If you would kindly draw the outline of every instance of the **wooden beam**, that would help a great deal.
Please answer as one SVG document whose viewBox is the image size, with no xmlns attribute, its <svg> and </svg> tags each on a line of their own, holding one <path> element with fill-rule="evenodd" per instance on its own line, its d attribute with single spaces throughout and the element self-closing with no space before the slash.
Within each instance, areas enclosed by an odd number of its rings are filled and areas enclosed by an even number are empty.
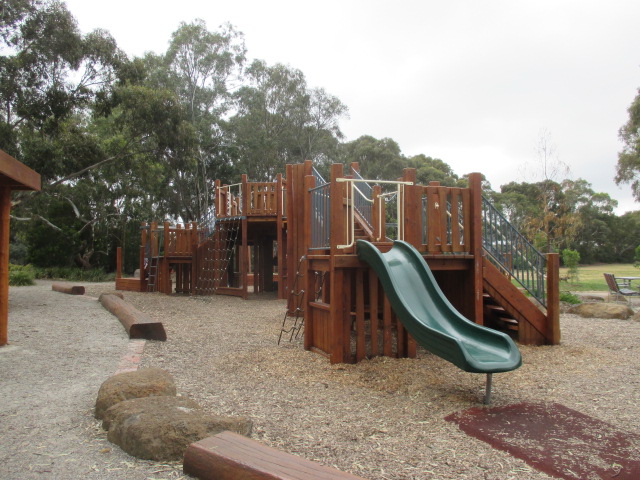
<svg viewBox="0 0 640 480">
<path fill-rule="evenodd" d="M 3 187 L 7 187 L 11 190 L 41 190 L 41 176 L 36 172 L 0 149 L 0 183 Z"/>
<path fill-rule="evenodd" d="M 305 480 L 321 479 L 326 480 L 356 480 L 360 478 L 333 468 L 324 466 L 306 459 L 289 454 L 261 444 L 256 441 L 241 435 L 229 431 L 226 431 L 191 444 L 186 450 L 183 462 L 183 470 L 185 474 L 204 480 L 257 480 L 261 479 L 270 480 L 278 479 Z"/>
<path fill-rule="evenodd" d="M 152 318 L 145 313 L 138 310 L 130 304 L 117 296 L 112 294 L 102 294 L 99 298 L 100 303 L 122 323 L 130 338 L 135 339 L 143 339 L 165 341 L 167 337 L 162 323 Z"/>
<path fill-rule="evenodd" d="M 73 295 L 85 295 L 85 287 L 77 285 L 69 285 L 57 283 L 53 283 L 52 286 L 52 290 L 62 293 Z"/>
</svg>

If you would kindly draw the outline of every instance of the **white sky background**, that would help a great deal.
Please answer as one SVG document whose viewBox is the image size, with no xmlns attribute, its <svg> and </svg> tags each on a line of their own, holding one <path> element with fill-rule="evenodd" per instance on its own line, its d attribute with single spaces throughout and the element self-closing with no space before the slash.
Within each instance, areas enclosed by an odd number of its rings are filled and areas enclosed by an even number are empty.
<svg viewBox="0 0 640 480">
<path fill-rule="evenodd" d="M 348 141 L 365 135 L 396 140 L 405 155 L 423 154 L 444 160 L 459 176 L 476 170 L 486 175 L 495 190 L 508 181 L 539 181 L 532 173 L 539 162 L 535 147 L 545 129 L 549 134 L 558 159 L 571 167 L 570 178 L 585 178 L 597 192 L 606 192 L 619 202 L 618 214 L 640 208 L 632 199 L 630 185 L 616 186 L 613 179 L 621 145 L 617 131 L 628 119 L 627 110 L 640 86 L 640 1 L 636 0 L 519 0 L 447 1 L 421 0 L 326 0 L 320 1 L 286 0 L 108 0 L 64 0 L 83 32 L 104 27 L 129 56 L 141 56 L 146 52 L 165 53 L 171 35 L 182 21 L 205 20 L 209 31 L 228 21 L 244 34 L 249 58 L 264 59 L 268 64 L 281 63 L 302 70 L 310 87 L 321 87 L 347 105 L 351 116 L 340 123 Z"/>
</svg>

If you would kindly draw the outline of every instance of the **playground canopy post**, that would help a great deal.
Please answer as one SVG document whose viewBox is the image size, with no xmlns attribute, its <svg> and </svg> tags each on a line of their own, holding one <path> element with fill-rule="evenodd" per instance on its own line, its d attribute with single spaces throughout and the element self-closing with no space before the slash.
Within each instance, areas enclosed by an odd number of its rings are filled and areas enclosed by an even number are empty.
<svg viewBox="0 0 640 480">
<path fill-rule="evenodd" d="M 9 257 L 11 194 L 12 190 L 33 190 L 38 191 L 42 188 L 40 175 L 5 152 L 0 149 L 0 278 L 0 347 L 8 344 L 8 305 L 9 283 Z"/>
</svg>

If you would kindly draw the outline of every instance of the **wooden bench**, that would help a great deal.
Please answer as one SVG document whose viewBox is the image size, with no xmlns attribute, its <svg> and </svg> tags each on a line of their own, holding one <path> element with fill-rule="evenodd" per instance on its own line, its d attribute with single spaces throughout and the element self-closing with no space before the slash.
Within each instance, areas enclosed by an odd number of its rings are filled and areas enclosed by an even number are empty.
<svg viewBox="0 0 640 480">
<path fill-rule="evenodd" d="M 276 480 L 364 480 L 359 477 L 265 446 L 251 439 L 235 433 L 226 431 L 191 444 L 186 450 L 183 463 L 183 469 L 184 473 L 202 480 L 257 480 L 261 479 Z"/>
</svg>

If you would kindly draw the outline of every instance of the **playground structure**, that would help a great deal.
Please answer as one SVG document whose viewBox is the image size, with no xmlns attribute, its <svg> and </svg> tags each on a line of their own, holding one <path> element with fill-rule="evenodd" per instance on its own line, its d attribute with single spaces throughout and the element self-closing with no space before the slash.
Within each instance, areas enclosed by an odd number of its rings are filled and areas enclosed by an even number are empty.
<svg viewBox="0 0 640 480">
<path fill-rule="evenodd" d="M 333 363 L 352 362 L 375 356 L 415 357 L 419 336 L 394 298 L 393 286 L 361 253 L 357 241 L 364 240 L 383 255 L 396 248 L 393 240 L 401 240 L 423 258 L 436 289 L 427 280 L 423 291 L 413 292 L 414 303 L 428 290 L 429 300 L 442 307 L 436 322 L 454 318 L 449 308 L 475 324 L 506 332 L 522 344 L 556 344 L 560 342 L 558 254 L 541 255 L 481 194 L 481 174 L 470 174 L 468 188 L 444 187 L 433 181 L 428 185 L 417 185 L 415 169 L 406 169 L 397 181 L 370 181 L 360 178 L 358 164 L 352 164 L 346 173 L 343 164 L 332 164 L 330 180 L 325 181 L 309 162 L 287 166 L 285 176 L 278 175 L 275 182 L 249 182 L 245 174 L 239 184 L 225 186 L 216 180 L 214 207 L 208 219 L 187 225 L 143 224 L 141 231 L 140 270 L 138 278 L 122 278 L 119 254 L 116 288 L 122 290 L 236 295 L 247 299 L 251 285 L 255 293 L 277 291 L 278 298 L 287 299 L 291 323 L 304 321 L 304 348 L 327 355 Z M 489 372 L 518 368 L 519 356 L 500 368 L 487 363 L 472 371 Z M 301 327 L 299 322 L 289 328 L 294 332 Z"/>
</svg>

